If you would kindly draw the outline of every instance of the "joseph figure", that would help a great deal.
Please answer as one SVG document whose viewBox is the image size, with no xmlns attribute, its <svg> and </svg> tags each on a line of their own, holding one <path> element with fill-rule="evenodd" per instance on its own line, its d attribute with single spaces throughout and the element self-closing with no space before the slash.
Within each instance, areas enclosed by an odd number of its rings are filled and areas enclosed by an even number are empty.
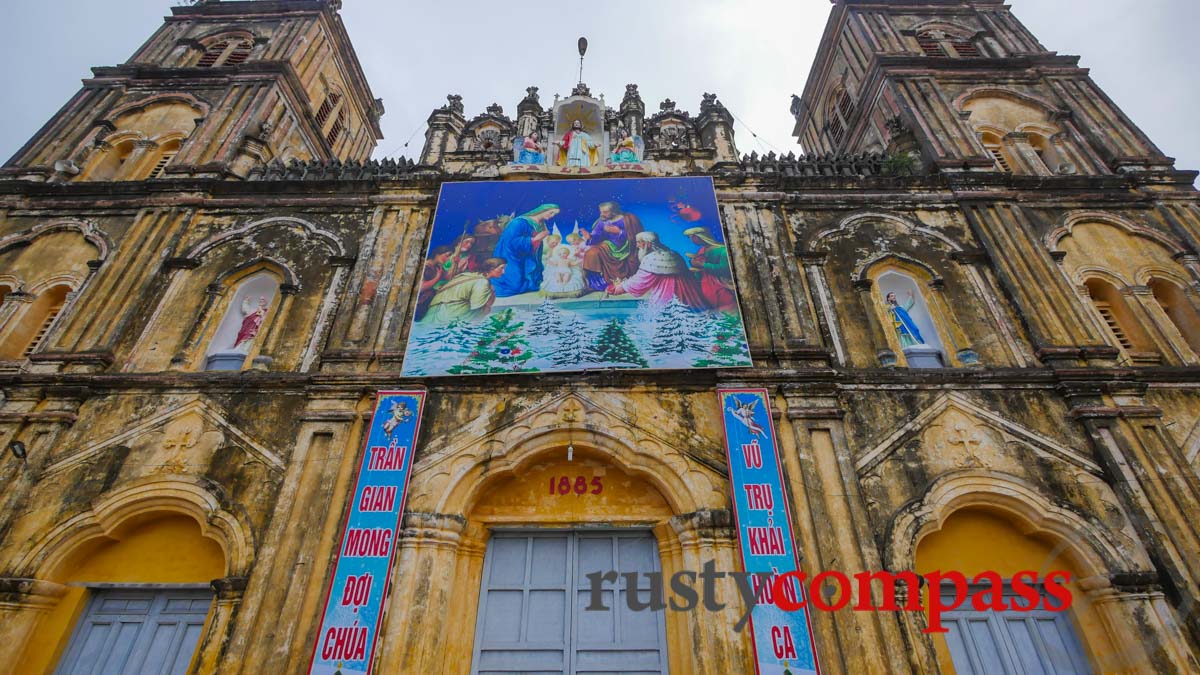
<svg viewBox="0 0 1200 675">
<path fill-rule="evenodd" d="M 599 205 L 599 217 L 592 226 L 582 266 L 587 287 L 591 290 L 604 291 L 609 285 L 632 276 L 638 271 L 639 264 L 634 243 L 636 236 L 643 231 L 640 221 L 635 215 L 622 212 L 617 202 L 605 202 Z"/>
</svg>

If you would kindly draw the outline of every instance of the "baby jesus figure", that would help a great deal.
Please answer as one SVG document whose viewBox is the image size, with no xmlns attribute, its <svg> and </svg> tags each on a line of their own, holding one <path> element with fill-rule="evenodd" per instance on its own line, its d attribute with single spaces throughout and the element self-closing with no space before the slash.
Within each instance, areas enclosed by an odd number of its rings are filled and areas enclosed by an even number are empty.
<svg viewBox="0 0 1200 675">
<path fill-rule="evenodd" d="M 572 247 L 563 243 L 553 248 L 546 263 L 543 281 L 541 289 L 548 298 L 576 298 L 583 294 L 584 290 L 581 262 L 577 257 Z"/>
</svg>

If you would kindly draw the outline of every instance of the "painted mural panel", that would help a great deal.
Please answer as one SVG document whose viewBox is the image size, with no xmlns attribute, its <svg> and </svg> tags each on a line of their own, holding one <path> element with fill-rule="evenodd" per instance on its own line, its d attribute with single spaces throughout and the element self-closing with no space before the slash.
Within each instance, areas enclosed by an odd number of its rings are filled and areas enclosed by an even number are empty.
<svg viewBox="0 0 1200 675">
<path fill-rule="evenodd" d="M 711 178 L 668 178 L 448 183 L 442 187 L 403 367 L 404 376 L 422 376 L 622 369 L 728 368 L 752 365 Z"/>
</svg>

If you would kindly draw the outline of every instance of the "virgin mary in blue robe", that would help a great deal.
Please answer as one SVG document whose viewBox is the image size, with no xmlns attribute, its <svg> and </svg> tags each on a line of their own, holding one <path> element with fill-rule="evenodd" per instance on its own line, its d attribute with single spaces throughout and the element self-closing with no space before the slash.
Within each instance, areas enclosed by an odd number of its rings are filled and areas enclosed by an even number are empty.
<svg viewBox="0 0 1200 675">
<path fill-rule="evenodd" d="M 557 204 L 544 204 L 510 220 L 501 234 L 494 251 L 494 257 L 505 259 L 507 263 L 504 273 L 492 281 L 497 297 L 506 297 L 539 290 L 543 277 L 543 267 L 541 245 L 547 231 L 545 223 L 560 211 Z"/>
</svg>

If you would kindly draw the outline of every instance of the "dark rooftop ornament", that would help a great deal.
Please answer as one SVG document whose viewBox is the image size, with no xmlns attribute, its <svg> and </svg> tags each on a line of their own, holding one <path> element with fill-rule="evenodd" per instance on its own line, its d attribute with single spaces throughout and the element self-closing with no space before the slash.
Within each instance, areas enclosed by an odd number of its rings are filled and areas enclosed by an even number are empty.
<svg viewBox="0 0 1200 675">
<path fill-rule="evenodd" d="M 578 82 L 582 85 L 582 76 L 583 62 L 588 46 L 588 40 L 584 37 L 580 37 L 578 40 L 578 50 L 580 57 L 580 65 Z"/>
</svg>

